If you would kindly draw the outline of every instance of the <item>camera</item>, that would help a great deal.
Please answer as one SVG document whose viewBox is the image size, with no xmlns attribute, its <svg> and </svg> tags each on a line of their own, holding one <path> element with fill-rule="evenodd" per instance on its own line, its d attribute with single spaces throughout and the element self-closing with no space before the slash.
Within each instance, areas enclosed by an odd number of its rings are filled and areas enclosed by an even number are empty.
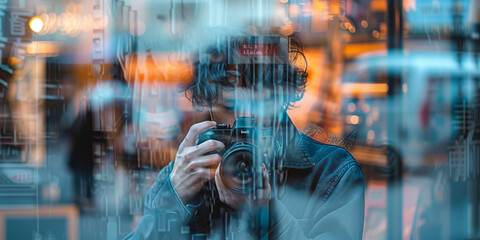
<svg viewBox="0 0 480 240">
<path fill-rule="evenodd" d="M 215 128 L 206 131 L 200 134 L 197 140 L 197 145 L 211 139 L 217 140 L 225 144 L 225 149 L 221 152 L 210 152 L 205 155 L 219 153 L 222 157 L 219 167 L 220 177 L 226 188 L 235 193 L 240 194 L 248 194 L 260 187 L 262 187 L 263 163 L 268 163 L 270 154 L 267 147 L 272 138 L 272 129 L 267 127 L 260 129 L 256 127 L 255 119 L 252 117 L 238 117 L 231 128 L 228 124 L 217 124 Z"/>
</svg>

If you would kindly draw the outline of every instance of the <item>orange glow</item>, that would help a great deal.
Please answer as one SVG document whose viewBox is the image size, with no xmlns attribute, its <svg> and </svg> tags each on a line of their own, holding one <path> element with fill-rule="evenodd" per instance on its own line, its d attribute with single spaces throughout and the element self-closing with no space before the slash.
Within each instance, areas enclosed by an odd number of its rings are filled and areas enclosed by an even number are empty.
<svg viewBox="0 0 480 240">
<path fill-rule="evenodd" d="M 388 90 L 388 85 L 385 83 L 343 83 L 342 86 L 342 93 L 343 95 L 352 96 L 364 95 L 375 96 L 384 96 L 387 94 Z"/>
<path fill-rule="evenodd" d="M 12 56 L 9 60 L 9 63 L 12 65 L 16 65 L 22 62 L 22 59 L 17 58 Z"/>
<path fill-rule="evenodd" d="M 343 15 L 344 10 L 343 7 L 345 3 L 342 4 L 341 1 L 324 1 L 327 2 L 329 4 L 328 11 L 329 11 L 329 15 L 337 15 L 335 16 Z"/>
<path fill-rule="evenodd" d="M 326 31 L 327 29 L 328 21 L 331 17 L 329 11 L 329 6 L 326 2 L 318 1 L 312 1 L 312 6 L 313 12 L 311 16 L 312 16 L 312 23 L 311 21 L 312 26 L 312 30 L 317 32 Z"/>
<path fill-rule="evenodd" d="M 309 122 L 316 122 L 310 119 L 322 119 L 323 114 L 330 114 L 331 111 L 326 110 L 319 114 L 311 109 L 326 109 L 335 108 L 334 104 L 330 104 L 328 99 L 321 95 L 322 89 L 328 88 L 325 82 L 326 68 L 320 68 L 308 67 L 308 84 L 303 98 L 297 103 L 297 107 L 289 109 L 289 115 L 296 126 L 300 129 L 304 130 Z M 325 65 L 324 53 L 321 49 L 305 48 L 304 53 L 309 66 L 321 66 Z M 326 129 L 331 130 L 328 126 Z"/>
<path fill-rule="evenodd" d="M 289 36 L 289 35 L 293 34 L 294 31 L 293 28 L 291 21 L 290 21 L 285 24 L 285 25 L 281 27 L 280 32 L 281 34 L 285 36 Z"/>
<path fill-rule="evenodd" d="M 381 42 L 379 43 L 365 43 L 351 44 L 345 45 L 343 46 L 343 50 L 344 58 L 349 59 L 353 59 L 358 57 L 358 55 L 368 52 L 378 51 L 385 50 L 386 52 L 386 44 Z"/>
<path fill-rule="evenodd" d="M 385 148 L 376 148 L 356 145 L 351 149 L 351 153 L 355 158 L 358 162 L 364 163 L 373 164 L 381 166 L 386 166 L 387 164 L 387 158 L 385 154 Z"/>
<path fill-rule="evenodd" d="M 361 23 L 361 24 L 363 28 L 367 28 L 368 26 L 368 22 L 366 20 L 362 20 Z"/>
<path fill-rule="evenodd" d="M 370 8 L 372 12 L 386 12 L 387 10 L 387 4 L 386 0 L 373 0 L 370 4 Z"/>
<path fill-rule="evenodd" d="M 131 55 L 127 56 L 126 73 L 134 73 L 135 81 L 148 82 L 180 83 L 191 81 L 193 74 L 193 69 L 188 60 L 179 60 L 171 58 L 172 53 L 163 54 L 155 53 L 150 54 L 148 53 L 144 53 L 140 54 L 137 54 L 137 63 L 133 60 L 135 56 Z"/>
<path fill-rule="evenodd" d="M 416 9 L 416 1 L 414 0 L 403 0 L 403 7 L 406 12 L 409 12 L 411 10 L 415 11 Z"/>
<path fill-rule="evenodd" d="M 359 117 L 356 115 L 349 115 L 348 117 L 347 115 L 346 121 L 347 119 L 347 123 L 351 124 L 356 125 L 359 123 Z"/>
<path fill-rule="evenodd" d="M 60 51 L 60 47 L 57 42 L 51 41 L 34 41 L 28 45 L 26 51 L 27 49 L 27 53 L 32 54 L 39 54 L 45 56 L 53 56 L 57 55 Z"/>
</svg>

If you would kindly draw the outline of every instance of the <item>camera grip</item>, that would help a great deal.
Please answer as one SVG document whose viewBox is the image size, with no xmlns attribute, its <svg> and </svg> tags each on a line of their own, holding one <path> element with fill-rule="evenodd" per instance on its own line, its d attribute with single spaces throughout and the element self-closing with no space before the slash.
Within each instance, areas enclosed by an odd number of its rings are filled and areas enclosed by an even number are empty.
<svg viewBox="0 0 480 240">
<path fill-rule="evenodd" d="M 210 129 L 200 134 L 199 135 L 196 141 L 197 146 L 198 145 L 208 140 L 218 140 L 218 139 L 214 131 Z"/>
<path fill-rule="evenodd" d="M 212 130 L 210 129 L 200 134 L 196 142 L 197 146 L 206 141 L 211 140 L 218 140 L 217 134 Z M 219 154 L 221 153 L 218 151 L 212 151 L 204 154 L 204 155 Z"/>
</svg>

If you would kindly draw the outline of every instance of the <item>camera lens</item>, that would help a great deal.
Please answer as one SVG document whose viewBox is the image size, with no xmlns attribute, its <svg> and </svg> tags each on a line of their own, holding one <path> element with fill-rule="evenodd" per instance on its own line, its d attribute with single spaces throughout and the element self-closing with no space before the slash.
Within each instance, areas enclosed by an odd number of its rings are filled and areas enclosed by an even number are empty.
<svg viewBox="0 0 480 240">
<path fill-rule="evenodd" d="M 239 165 L 238 168 L 239 171 L 238 172 L 242 174 L 247 174 L 249 172 L 248 163 L 249 162 L 241 161 L 240 161 L 238 165 Z"/>
<path fill-rule="evenodd" d="M 262 175 L 261 168 L 255 165 L 254 159 L 255 153 L 255 147 L 251 143 L 245 142 L 240 142 L 235 144 L 223 155 L 220 167 L 220 176 L 223 182 L 228 189 L 236 193 L 247 194 L 251 192 L 260 184 Z"/>
</svg>

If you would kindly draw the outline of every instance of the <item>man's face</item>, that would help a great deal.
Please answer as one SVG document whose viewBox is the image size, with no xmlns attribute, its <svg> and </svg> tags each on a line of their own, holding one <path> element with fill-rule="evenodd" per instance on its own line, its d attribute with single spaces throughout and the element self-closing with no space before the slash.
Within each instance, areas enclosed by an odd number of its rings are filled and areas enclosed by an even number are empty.
<svg viewBox="0 0 480 240">
<path fill-rule="evenodd" d="M 231 88 L 223 88 L 219 94 L 217 101 L 212 107 L 213 113 L 213 119 L 218 123 L 228 124 L 232 127 L 237 117 L 254 117 L 258 121 L 263 122 L 263 126 L 272 125 L 275 117 L 283 113 L 283 96 L 278 92 L 283 92 L 283 89 L 272 89 L 260 86 L 252 87 L 245 87 L 243 74 L 237 66 L 238 65 L 230 64 L 226 66 L 227 76 L 227 81 L 228 81 L 237 87 Z"/>
<path fill-rule="evenodd" d="M 224 123 L 232 126 L 236 118 L 241 117 L 253 117 L 258 121 L 262 121 L 264 126 L 272 125 L 276 115 L 279 116 L 282 112 L 282 108 L 280 104 L 275 104 L 275 95 L 272 90 L 266 89 L 260 92 L 255 90 L 243 88 L 236 88 L 234 89 L 226 89 L 222 90 L 218 98 L 218 101 L 213 106 L 213 119 L 218 123 Z"/>
</svg>

